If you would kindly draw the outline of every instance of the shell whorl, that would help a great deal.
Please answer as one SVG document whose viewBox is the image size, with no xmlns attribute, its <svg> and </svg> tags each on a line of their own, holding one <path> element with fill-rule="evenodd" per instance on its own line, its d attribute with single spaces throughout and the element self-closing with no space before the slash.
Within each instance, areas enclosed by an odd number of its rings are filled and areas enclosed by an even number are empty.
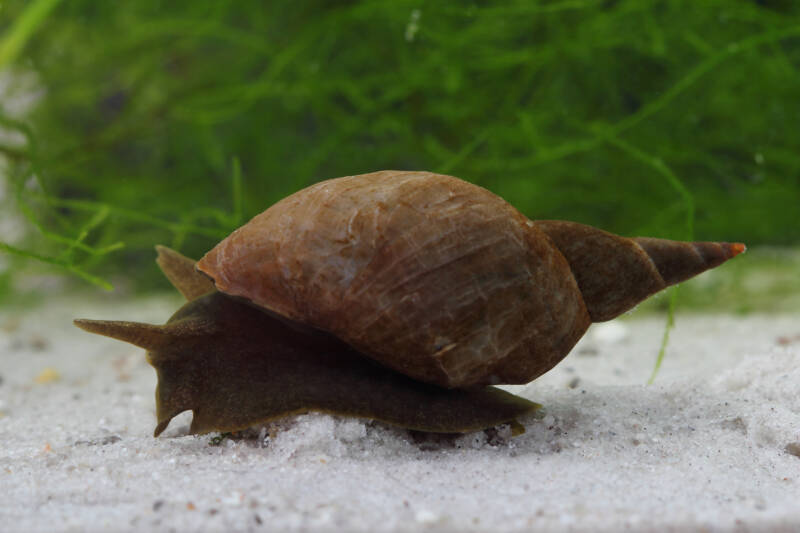
<svg viewBox="0 0 800 533">
<path fill-rule="evenodd" d="M 564 257 L 525 217 L 503 199 L 485 189 L 453 177 L 429 173 L 387 171 L 330 180 L 313 185 L 278 202 L 227 237 L 197 263 L 197 268 L 214 279 L 219 291 L 246 298 L 278 314 L 331 333 L 368 356 L 412 378 L 450 388 L 499 383 L 526 383 L 555 365 L 571 349 L 591 322 Z"/>
<path fill-rule="evenodd" d="M 667 286 L 682 282 L 707 270 L 717 266 L 746 250 L 745 245 L 740 243 L 716 242 L 685 242 L 654 238 L 642 237 L 631 239 L 642 248 L 652 261 Z"/>
<path fill-rule="evenodd" d="M 609 321 L 630 309 L 651 295 L 667 287 L 686 280 L 720 264 L 746 250 L 741 243 L 686 242 L 644 237 L 626 238 L 589 226 L 573 222 L 544 220 L 535 222 L 535 226 L 548 236 L 567 260 L 580 289 L 582 296 L 593 322 Z"/>
</svg>

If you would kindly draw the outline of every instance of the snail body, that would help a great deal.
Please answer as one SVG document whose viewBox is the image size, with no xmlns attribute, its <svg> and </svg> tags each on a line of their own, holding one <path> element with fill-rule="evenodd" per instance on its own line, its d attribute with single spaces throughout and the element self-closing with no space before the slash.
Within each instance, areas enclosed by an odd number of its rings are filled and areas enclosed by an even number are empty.
<svg viewBox="0 0 800 533">
<path fill-rule="evenodd" d="M 465 390 L 449 390 L 416 381 L 365 358 L 331 335 L 290 327 L 284 322 L 241 301 L 214 290 L 207 278 L 193 271 L 194 261 L 163 247 L 159 247 L 159 265 L 189 301 L 162 326 L 121 321 L 76 320 L 75 324 L 86 330 L 126 341 L 146 349 L 148 362 L 157 370 L 156 408 L 157 424 L 155 437 L 164 431 L 173 417 L 186 410 L 194 411 L 190 433 L 238 430 L 291 414 L 316 411 L 367 418 L 421 431 L 450 432 L 477 430 L 507 422 L 519 431 L 514 419 L 538 408 L 537 404 L 493 387 L 484 387 Z"/>
<path fill-rule="evenodd" d="M 79 321 L 78 326 L 149 348 L 148 357 L 159 373 L 157 435 L 178 411 L 194 409 L 193 432 L 236 429 L 293 412 L 319 410 L 372 418 L 427 431 L 464 431 L 508 422 L 537 406 L 487 385 L 530 382 L 565 357 L 592 322 L 612 319 L 661 289 L 714 267 L 744 250 L 743 244 L 682 242 L 648 238 L 624 238 L 586 225 L 562 221 L 531 221 L 493 193 L 453 177 L 423 172 L 385 171 L 324 181 L 281 200 L 227 237 L 196 263 L 165 248 L 159 249 L 159 266 L 189 301 L 164 327 L 105 321 Z M 240 392 L 211 394 L 219 404 L 196 398 L 215 388 Z M 214 375 L 216 383 L 188 385 L 198 375 Z M 162 339 L 156 344 L 142 342 L 144 330 Z"/>
</svg>

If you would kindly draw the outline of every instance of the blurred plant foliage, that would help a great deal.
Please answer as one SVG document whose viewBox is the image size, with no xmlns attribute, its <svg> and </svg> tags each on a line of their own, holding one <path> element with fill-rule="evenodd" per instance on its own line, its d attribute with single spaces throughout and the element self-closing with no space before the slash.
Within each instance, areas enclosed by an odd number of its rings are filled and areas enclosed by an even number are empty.
<svg viewBox="0 0 800 533">
<path fill-rule="evenodd" d="M 0 236 L 9 266 L 0 281 L 0 294 L 14 272 L 40 263 L 54 264 L 100 286 L 125 278 L 142 288 L 164 285 L 153 263 L 153 244 L 164 243 L 197 257 L 242 222 L 280 198 L 321 179 L 388 168 L 429 170 L 454 174 L 494 190 L 532 218 L 561 218 L 586 222 L 618 233 L 778 244 L 800 243 L 800 2 L 789 0 L 522 0 L 498 2 L 343 1 L 269 2 L 245 0 L 100 2 L 93 0 L 6 0 L 0 7 L 0 56 L 4 91 L 36 94 L 35 102 L 23 113 L 4 99 L 0 113 L 0 149 L 6 161 L 4 211 L 24 220 L 24 234 L 13 241 Z"/>
</svg>

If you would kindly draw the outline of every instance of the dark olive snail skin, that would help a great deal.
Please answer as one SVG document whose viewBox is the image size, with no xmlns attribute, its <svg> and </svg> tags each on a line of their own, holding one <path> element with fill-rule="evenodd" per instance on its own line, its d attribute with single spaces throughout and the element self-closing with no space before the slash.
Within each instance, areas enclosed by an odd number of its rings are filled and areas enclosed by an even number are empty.
<svg viewBox="0 0 800 533">
<path fill-rule="evenodd" d="M 319 411 L 374 419 L 407 428 L 433 432 L 466 432 L 510 422 L 516 433 L 523 430 L 515 419 L 540 407 L 489 385 L 530 382 L 563 359 L 592 322 L 610 320 L 657 292 L 714 267 L 745 250 L 742 244 L 622 237 L 585 225 L 566 221 L 529 220 L 501 198 L 480 187 L 449 176 L 422 172 L 385 171 L 324 181 L 283 199 L 231 234 L 197 262 L 166 248 L 157 246 L 159 267 L 188 301 L 164 326 L 118 321 L 75 320 L 78 327 L 144 347 L 158 375 L 156 436 L 182 411 L 193 410 L 192 433 L 237 430 L 294 413 Z"/>
<path fill-rule="evenodd" d="M 416 381 L 365 358 L 329 334 L 290 325 L 248 304 L 214 290 L 209 279 L 193 270 L 194 262 L 164 247 L 159 247 L 158 263 L 171 281 L 190 301 L 181 308 L 162 326 L 120 321 L 76 320 L 75 324 L 84 330 L 132 343 L 147 350 L 147 360 L 157 370 L 156 411 L 158 423 L 154 434 L 158 437 L 174 416 L 186 410 L 193 410 L 191 434 L 239 430 L 291 414 L 316 411 L 373 419 L 410 429 L 446 433 L 472 431 L 510 422 L 514 434 L 523 430 L 514 419 L 539 408 L 537 404 L 493 387 L 483 387 L 464 390 L 449 390 Z"/>
</svg>

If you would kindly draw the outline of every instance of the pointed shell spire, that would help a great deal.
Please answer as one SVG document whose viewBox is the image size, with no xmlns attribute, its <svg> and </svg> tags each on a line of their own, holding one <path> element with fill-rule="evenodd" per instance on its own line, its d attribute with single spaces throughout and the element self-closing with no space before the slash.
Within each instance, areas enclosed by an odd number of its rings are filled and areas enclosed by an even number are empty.
<svg viewBox="0 0 800 533">
<path fill-rule="evenodd" d="M 669 286 L 690 278 L 718 265 L 745 250 L 744 245 L 738 243 L 686 242 L 652 238 L 626 238 L 587 225 L 565 221 L 541 220 L 535 222 L 535 226 L 547 235 L 565 257 L 576 280 L 593 322 L 598 322 L 610 320 L 630 309 L 651 295 Z"/>
<path fill-rule="evenodd" d="M 704 271 L 718 266 L 729 259 L 746 251 L 745 245 L 740 243 L 714 242 L 685 242 L 654 238 L 638 237 L 633 239 L 648 255 L 667 286 L 684 281 Z"/>
</svg>

